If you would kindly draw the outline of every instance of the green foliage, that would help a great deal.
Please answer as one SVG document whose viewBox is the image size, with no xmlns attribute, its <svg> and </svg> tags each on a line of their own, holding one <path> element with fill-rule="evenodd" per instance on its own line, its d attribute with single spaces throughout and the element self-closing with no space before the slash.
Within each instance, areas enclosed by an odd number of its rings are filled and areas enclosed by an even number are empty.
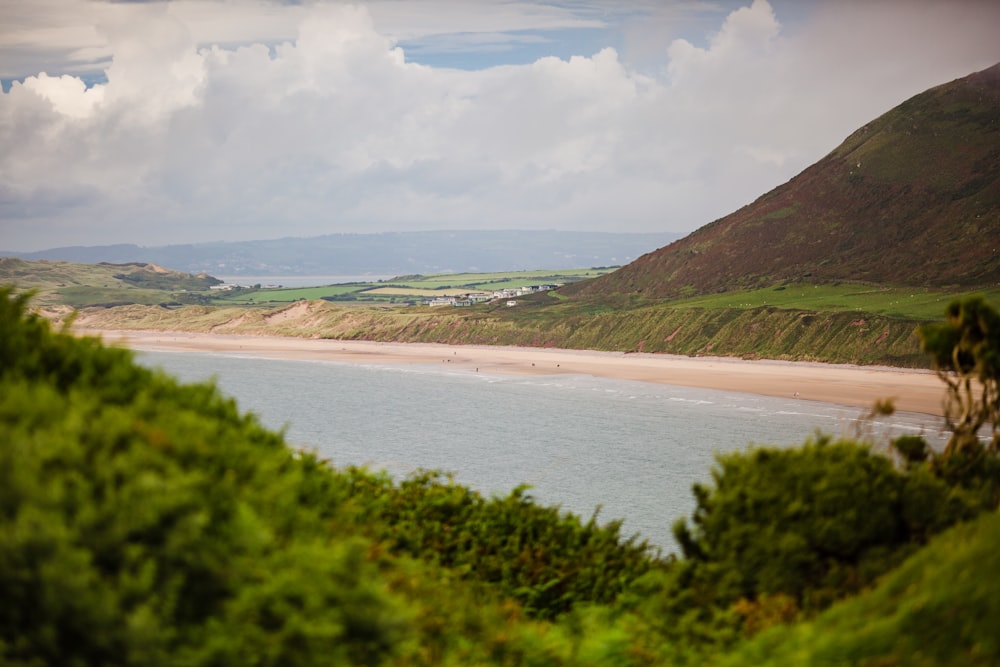
<svg viewBox="0 0 1000 667">
<path fill-rule="evenodd" d="M 398 553 L 404 553 L 440 564 L 456 574 L 493 585 L 504 595 L 518 600 L 530 615 L 551 619 L 582 604 L 611 603 L 630 583 L 656 566 L 651 547 L 635 538 L 622 539 L 619 520 L 599 526 L 596 515 L 584 524 L 577 516 L 533 503 L 525 487 L 517 487 L 506 497 L 487 498 L 435 472 L 420 472 L 395 485 L 386 475 L 374 475 L 355 468 L 349 471 L 353 498 L 362 507 L 361 522 L 379 527 L 376 537 Z"/>
<path fill-rule="evenodd" d="M 48 322 L 38 317 L 23 318 L 31 293 L 14 296 L 7 290 L 0 289 L 0 379 L 6 381 L 31 379 L 48 383 L 63 391 L 74 385 L 86 386 L 106 400 L 118 403 L 127 400 L 154 377 L 150 371 L 130 365 L 131 354 L 125 350 L 105 348 L 94 338 L 75 339 L 69 336 L 55 336 L 50 334 Z"/>
<path fill-rule="evenodd" d="M 125 282 L 148 289 L 169 290 L 204 290 L 211 286 L 220 284 L 224 281 L 203 274 L 198 276 L 164 269 L 145 264 L 138 263 L 123 265 L 104 265 L 113 268 L 128 268 L 127 272 L 116 273 L 111 277 Z"/>
<path fill-rule="evenodd" d="M 955 521 L 972 516 L 979 509 L 974 500 L 952 493 L 947 484 L 924 472 L 907 474 L 895 469 L 889 459 L 871 452 L 868 446 L 849 441 L 832 442 L 822 438 L 795 449 L 757 448 L 750 452 L 720 455 L 713 475 L 714 487 L 695 486 L 697 505 L 690 527 L 684 519 L 675 524 L 675 535 L 685 554 L 690 585 L 706 589 L 716 603 L 725 607 L 741 599 L 755 600 L 764 595 L 788 594 L 807 613 L 827 607 L 832 601 L 863 589 L 925 541 L 928 536 Z"/>
<path fill-rule="evenodd" d="M 935 369 L 948 388 L 945 417 L 952 434 L 947 446 L 946 454 L 959 453 L 974 455 L 981 449 L 980 430 L 986 425 L 991 425 L 991 435 L 986 447 L 994 453 L 1000 453 L 1000 313 L 988 305 L 982 297 L 976 296 L 950 303 L 946 311 L 946 322 L 921 326 L 919 332 L 923 351 L 930 356 Z"/>
<path fill-rule="evenodd" d="M 1000 641 L 996 630 L 1000 612 L 1000 528 L 1000 515 L 992 511 L 972 522 L 954 528 L 934 539 L 930 545 L 889 575 L 876 589 L 836 606 L 811 621 L 793 626 L 777 627 L 739 648 L 717 664 L 727 667 L 783 667 L 789 665 L 822 665 L 830 667 L 911 665 L 915 667 L 974 667 L 1000 664 Z"/>
<path fill-rule="evenodd" d="M 666 620 L 660 631 L 676 644 L 690 643 L 703 652 L 722 642 L 723 649 L 738 636 L 812 616 L 838 600 L 865 591 L 941 531 L 1000 505 L 1000 460 L 994 440 L 984 447 L 975 432 L 986 422 L 995 423 L 996 382 L 1000 374 L 1000 317 L 980 299 L 973 298 L 949 307 L 947 323 L 920 329 L 925 348 L 952 394 L 952 438 L 943 452 L 933 451 L 922 438 L 911 436 L 896 439 L 889 449 L 899 462 L 873 452 L 869 444 L 820 438 L 795 449 L 762 448 L 719 456 L 712 486 L 695 485 L 696 508 L 690 524 L 682 519 L 675 524 L 675 535 L 684 555 L 667 577 L 647 582 L 649 603 L 632 605 L 648 618 L 651 610 Z M 964 655 L 947 642 L 936 649 L 947 655 Z M 879 403 L 872 413 L 891 412 L 891 405 Z M 893 625 L 912 642 L 912 630 Z M 812 663 L 797 656 L 789 662 Z"/>
<path fill-rule="evenodd" d="M 312 664 L 318 656 L 351 664 L 375 664 L 393 654 L 407 624 L 407 612 L 383 589 L 364 540 L 331 534 L 327 523 L 337 514 L 334 495 L 328 487 L 317 506 L 305 504 L 326 471 L 309 457 L 296 455 L 252 417 L 243 416 L 209 384 L 181 388 L 170 379 L 134 365 L 128 352 L 101 347 L 95 340 L 51 334 L 43 320 L 22 316 L 25 299 L 3 295 L 0 316 L 0 563 L 0 656 L 5 664 L 295 664 Z"/>
</svg>

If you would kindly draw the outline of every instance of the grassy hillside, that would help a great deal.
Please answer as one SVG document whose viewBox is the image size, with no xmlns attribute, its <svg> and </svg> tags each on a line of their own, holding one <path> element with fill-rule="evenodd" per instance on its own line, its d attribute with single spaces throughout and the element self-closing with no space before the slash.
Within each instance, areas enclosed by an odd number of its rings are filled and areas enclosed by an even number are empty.
<svg viewBox="0 0 1000 667">
<path fill-rule="evenodd" d="M 162 304 L 203 303 L 207 301 L 209 287 L 223 282 L 205 274 L 194 275 L 164 268 L 154 264 L 139 263 L 109 264 L 80 264 L 65 262 L 27 261 L 11 257 L 1 257 L 0 262 L 0 285 L 14 285 L 20 290 L 32 290 L 36 292 L 36 303 L 43 306 L 65 305 L 73 307 L 122 305 L 127 304 Z"/>
<path fill-rule="evenodd" d="M 771 307 L 780 309 L 825 312 L 853 312 L 862 315 L 877 315 L 903 319 L 931 321 L 940 317 L 948 303 L 968 292 L 961 290 L 850 284 L 818 284 L 802 282 L 789 282 L 777 286 L 748 290 L 735 290 L 669 301 L 669 308 L 742 309 Z M 975 290 L 994 301 L 1000 301 L 1000 288 Z"/>
<path fill-rule="evenodd" d="M 856 131 L 821 161 L 747 206 L 700 229 L 681 240 L 642 257 L 611 275 L 561 290 L 568 295 L 602 295 L 633 292 L 648 297 L 676 297 L 772 286 L 791 279 L 815 282 L 850 281 L 899 286 L 984 288 L 1000 286 L 1000 69 L 999 65 L 919 94 Z"/>
</svg>

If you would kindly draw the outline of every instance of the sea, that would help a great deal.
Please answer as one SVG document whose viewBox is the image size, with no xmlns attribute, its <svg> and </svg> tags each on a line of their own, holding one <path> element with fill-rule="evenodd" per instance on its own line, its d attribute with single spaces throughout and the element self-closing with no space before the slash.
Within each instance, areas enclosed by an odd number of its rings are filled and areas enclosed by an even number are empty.
<svg viewBox="0 0 1000 667">
<path fill-rule="evenodd" d="M 423 468 L 450 472 L 457 481 L 488 495 L 506 495 L 519 484 L 529 484 L 535 501 L 588 519 L 597 512 L 598 521 L 621 520 L 623 538 L 635 535 L 667 553 L 677 550 L 670 528 L 677 518 L 690 516 L 695 507 L 692 484 L 710 482 L 716 455 L 757 446 L 795 446 L 818 434 L 871 437 L 879 447 L 900 434 L 922 434 L 936 444 L 943 440 L 939 417 L 901 412 L 873 423 L 861 419 L 862 409 L 820 402 L 575 375 L 536 376 L 480 373 L 428 364 L 393 365 L 257 358 L 225 353 L 143 351 L 136 354 L 140 364 L 160 368 L 185 382 L 213 380 L 223 393 L 234 398 L 242 411 L 254 412 L 266 427 L 283 431 L 290 446 L 312 449 L 335 466 L 363 465 L 400 479 Z"/>
<path fill-rule="evenodd" d="M 389 274 L 364 274 L 362 275 L 276 275 L 256 276 L 252 275 L 242 276 L 216 275 L 215 277 L 227 284 L 234 285 L 255 285 L 283 287 L 287 288 L 325 286 L 338 284 L 379 282 L 396 276 Z"/>
</svg>

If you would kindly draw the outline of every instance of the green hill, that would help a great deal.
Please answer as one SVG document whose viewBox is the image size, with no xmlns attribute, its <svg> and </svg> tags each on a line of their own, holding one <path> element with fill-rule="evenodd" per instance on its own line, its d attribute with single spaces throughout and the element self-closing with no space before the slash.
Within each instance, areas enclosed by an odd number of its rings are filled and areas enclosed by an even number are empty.
<svg viewBox="0 0 1000 667">
<path fill-rule="evenodd" d="M 828 282 L 851 281 L 892 285 L 975 288 L 1000 285 L 1000 64 L 985 70 L 921 93 L 857 130 L 832 152 L 791 180 L 739 210 L 700 229 L 681 240 L 646 255 L 610 275 L 562 289 L 566 295 L 605 295 L 615 293 L 637 293 L 647 297 L 665 298 L 769 286 L 787 281 Z"/>
<path fill-rule="evenodd" d="M 141 304 L 156 305 L 168 303 L 174 305 L 205 302 L 202 294 L 212 286 L 222 284 L 221 280 L 203 273 L 195 275 L 144 262 L 81 264 L 59 261 L 28 261 L 13 257 L 0 257 L 0 285 L 14 285 L 20 290 L 34 290 L 37 294 L 36 304 L 45 306 L 66 305 L 77 307 Z"/>
</svg>

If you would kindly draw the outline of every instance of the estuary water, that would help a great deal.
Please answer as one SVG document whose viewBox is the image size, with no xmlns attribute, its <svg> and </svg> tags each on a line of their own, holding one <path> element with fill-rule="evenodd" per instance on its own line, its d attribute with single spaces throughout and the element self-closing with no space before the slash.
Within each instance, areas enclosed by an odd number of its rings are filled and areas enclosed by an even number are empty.
<svg viewBox="0 0 1000 667">
<path fill-rule="evenodd" d="M 861 409 L 833 404 L 575 375 L 535 376 L 477 373 L 432 365 L 369 365 L 319 361 L 260 359 L 232 354 L 146 351 L 136 354 L 140 363 L 160 368 L 185 382 L 213 379 L 223 393 L 236 399 L 241 410 L 254 412 L 267 427 L 284 430 L 289 445 L 313 449 L 337 466 L 362 465 L 387 471 L 398 479 L 421 468 L 453 472 L 456 480 L 488 494 L 505 495 L 518 484 L 527 483 L 535 500 L 589 518 L 599 506 L 601 520 L 622 519 L 624 536 L 637 534 L 667 552 L 675 550 L 670 525 L 693 511 L 692 483 L 710 481 L 715 453 L 745 449 L 752 445 L 798 445 L 817 433 L 854 435 Z M 906 433 L 922 433 L 932 441 L 939 439 L 940 419 L 924 415 L 898 413 L 870 430 L 878 440 Z"/>
</svg>

